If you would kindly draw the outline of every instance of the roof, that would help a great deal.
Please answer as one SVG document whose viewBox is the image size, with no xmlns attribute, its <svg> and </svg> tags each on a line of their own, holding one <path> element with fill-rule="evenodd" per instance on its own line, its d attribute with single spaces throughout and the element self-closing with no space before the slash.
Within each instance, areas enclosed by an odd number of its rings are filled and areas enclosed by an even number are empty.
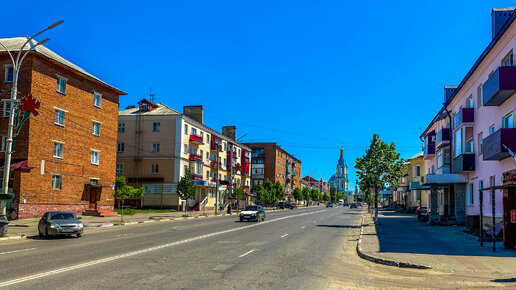
<svg viewBox="0 0 516 290">
<path fill-rule="evenodd" d="M 288 155 L 290 158 L 294 159 L 299 163 L 301 164 L 302 162 L 301 160 L 295 157 L 295 156 L 284 149 L 279 145 L 275 142 L 246 142 L 242 144 L 254 149 L 262 147 L 267 145 L 272 146 Z"/>
<path fill-rule="evenodd" d="M 417 154 L 407 159 L 409 160 L 418 158 L 423 157 L 423 151 L 422 151 Z"/>
<path fill-rule="evenodd" d="M 157 108 L 153 110 L 145 112 L 140 112 L 140 111 L 139 107 L 130 108 L 120 111 L 119 112 L 119 116 L 128 116 L 135 115 L 138 113 L 145 116 L 150 116 L 157 115 L 155 116 L 175 115 L 179 116 L 182 114 L 177 111 L 163 104 L 159 103 L 157 103 Z"/>
<path fill-rule="evenodd" d="M 117 88 L 110 85 L 104 82 L 98 78 L 76 65 L 57 54 L 43 45 L 39 45 L 32 49 L 35 52 L 53 61 L 68 67 L 78 72 L 83 75 L 92 79 L 116 91 L 120 95 L 126 95 L 126 93 Z M 24 44 L 27 41 L 28 37 L 14 37 L 10 38 L 0 38 L 0 42 L 11 52 L 18 52 Z M 31 40 L 24 48 L 23 51 L 27 51 L 38 43 L 35 40 Z M 0 53 L 5 51 L 4 47 L 0 46 Z"/>
<path fill-rule="evenodd" d="M 343 156 L 343 151 L 344 151 L 342 147 L 341 150 L 339 151 L 341 151 L 337 166 L 342 167 L 346 166 L 346 163 Z"/>
<path fill-rule="evenodd" d="M 508 7 L 504 8 L 493 8 L 492 11 L 495 12 L 510 11 L 512 11 L 516 9 L 516 7 Z"/>
</svg>

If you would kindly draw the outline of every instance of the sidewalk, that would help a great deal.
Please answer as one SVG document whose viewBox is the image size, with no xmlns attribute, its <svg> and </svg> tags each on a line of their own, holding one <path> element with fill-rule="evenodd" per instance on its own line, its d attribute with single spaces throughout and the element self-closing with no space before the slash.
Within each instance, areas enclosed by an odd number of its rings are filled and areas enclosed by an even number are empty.
<svg viewBox="0 0 516 290">
<path fill-rule="evenodd" d="M 120 223 L 121 215 L 115 216 L 102 217 L 88 216 L 82 216 L 81 220 L 85 227 L 86 232 L 94 228 L 120 226 L 155 222 L 175 220 L 185 220 L 197 218 L 209 218 L 226 216 L 228 214 L 224 211 L 218 215 L 215 215 L 214 210 L 208 211 L 196 211 L 187 213 L 191 217 L 182 217 L 184 212 L 173 211 L 167 212 L 163 212 L 137 213 L 133 215 L 124 215 L 124 223 Z M 38 235 L 37 226 L 40 218 L 31 218 L 11 221 L 9 225 L 7 238 L 0 238 L 0 241 L 4 240 L 19 239 L 29 236 L 34 236 Z M 266 212 L 290 211 L 288 209 L 271 209 L 266 208 Z M 231 215 L 236 216 L 239 211 L 233 210 Z M 300 207 L 296 209 L 314 208 L 310 206 L 308 207 Z"/>
<path fill-rule="evenodd" d="M 376 229 L 371 214 L 364 213 L 360 239 L 357 250 L 362 257 L 379 263 L 395 265 L 402 267 L 423 268 L 430 268 L 441 271 L 452 272 L 462 271 L 466 272 L 508 274 L 516 274 L 516 250 L 505 250 L 501 241 L 496 243 L 496 252 L 492 253 L 492 243 L 484 243 L 484 247 L 480 247 L 479 241 L 461 232 L 466 227 L 450 226 L 429 226 L 425 223 L 417 221 L 414 215 L 398 213 L 391 211 L 379 211 L 379 225 Z"/>
</svg>

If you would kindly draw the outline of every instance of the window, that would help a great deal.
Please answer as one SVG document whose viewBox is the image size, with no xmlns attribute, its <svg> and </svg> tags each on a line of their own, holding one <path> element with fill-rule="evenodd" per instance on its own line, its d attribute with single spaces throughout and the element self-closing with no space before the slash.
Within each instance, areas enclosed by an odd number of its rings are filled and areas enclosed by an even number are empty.
<svg viewBox="0 0 516 290">
<path fill-rule="evenodd" d="M 473 145 L 473 138 L 469 138 L 471 139 L 466 140 L 465 145 L 465 152 L 472 153 L 474 152 Z"/>
<path fill-rule="evenodd" d="M 52 176 L 52 189 L 55 190 L 61 190 L 62 188 L 62 175 L 54 174 Z"/>
<path fill-rule="evenodd" d="M 238 151 L 238 155 L 236 156 L 241 157 L 241 150 L 239 147 Z"/>
<path fill-rule="evenodd" d="M 150 168 L 151 174 L 157 174 L 158 172 L 158 164 L 151 164 L 151 170 Z"/>
<path fill-rule="evenodd" d="M 101 106 L 102 95 L 100 93 L 94 92 L 94 103 L 93 101 L 94 106 L 95 106 L 100 108 Z"/>
<path fill-rule="evenodd" d="M 184 170 L 185 174 L 187 170 L 188 172 L 188 166 L 186 165 L 184 165 Z"/>
<path fill-rule="evenodd" d="M 472 205 L 473 203 L 473 183 L 472 185 L 471 183 L 466 185 L 466 205 Z"/>
<path fill-rule="evenodd" d="M 118 126 L 118 133 L 122 133 L 125 132 L 125 123 L 119 123 Z"/>
<path fill-rule="evenodd" d="M 466 100 L 466 108 L 473 108 L 474 106 L 473 101 L 473 97 L 471 94 Z"/>
<path fill-rule="evenodd" d="M 184 154 L 188 154 L 188 145 L 186 144 L 184 144 Z"/>
<path fill-rule="evenodd" d="M 482 197 L 483 193 L 481 190 L 483 189 L 483 180 L 479 180 L 478 182 L 479 196 L 479 205 L 480 203 L 481 198 L 483 201 L 483 195 Z"/>
<path fill-rule="evenodd" d="M 151 149 L 152 152 L 159 152 L 160 150 L 160 144 L 158 143 L 153 143 Z"/>
<path fill-rule="evenodd" d="M 124 166 L 124 164 L 116 164 L 116 173 L 119 174 L 123 174 Z"/>
<path fill-rule="evenodd" d="M 191 130 L 191 135 L 197 135 L 197 131 L 195 127 L 194 129 L 193 126 Z"/>
<path fill-rule="evenodd" d="M 482 132 L 478 134 L 478 147 L 479 155 L 482 154 L 483 154 L 483 134 Z"/>
<path fill-rule="evenodd" d="M 502 128 L 514 128 L 514 123 L 513 112 L 510 113 L 506 115 L 502 118 Z"/>
<path fill-rule="evenodd" d="M 206 152 L 206 158 L 208 161 L 210 156 L 209 152 Z"/>
<path fill-rule="evenodd" d="M 8 99 L 9 100 L 5 100 L 3 104 L 3 117 L 9 117 L 10 115 L 11 106 L 10 105 L 10 100 Z"/>
<path fill-rule="evenodd" d="M 152 132 L 160 132 L 160 122 L 153 122 L 152 127 Z"/>
<path fill-rule="evenodd" d="M 90 178 L 90 184 L 93 185 L 98 185 L 99 183 L 99 178 Z"/>
<path fill-rule="evenodd" d="M 57 76 L 57 82 L 56 91 L 63 94 L 66 94 L 66 89 L 67 79 L 61 76 Z"/>
<path fill-rule="evenodd" d="M 513 66 L 513 55 L 512 51 L 501 61 L 501 65 L 504 66 Z"/>
<path fill-rule="evenodd" d="M 92 126 L 92 134 L 96 136 L 100 136 L 100 123 L 93 121 Z"/>
<path fill-rule="evenodd" d="M 489 135 L 493 134 L 495 131 L 495 126 L 493 123 L 489 128 Z"/>
<path fill-rule="evenodd" d="M 53 157 L 56 158 L 63 158 L 63 143 L 55 142 L 53 144 Z"/>
<path fill-rule="evenodd" d="M 65 111 L 58 109 L 56 109 L 55 112 L 55 124 L 62 126 L 66 125 L 65 124 Z"/>
<path fill-rule="evenodd" d="M 492 187 L 496 185 L 495 182 L 495 176 L 491 176 L 490 179 L 490 187 Z"/>
<path fill-rule="evenodd" d="M 11 65 L 5 65 L 5 82 L 13 82 L 14 80 L 14 67 Z"/>
<path fill-rule="evenodd" d="M 117 152 L 124 152 L 125 146 L 125 144 L 123 143 L 118 143 L 117 146 Z"/>
<path fill-rule="evenodd" d="M 204 134 L 201 130 L 200 132 L 200 136 L 203 141 L 204 141 Z"/>
<path fill-rule="evenodd" d="M 420 173 L 420 165 L 416 165 L 415 170 L 415 175 L 416 177 L 420 177 L 421 176 Z"/>
<path fill-rule="evenodd" d="M 454 157 L 455 157 L 459 156 L 462 152 L 462 128 L 455 132 L 454 141 L 456 142 L 453 142 L 454 146 Z"/>
<path fill-rule="evenodd" d="M 188 125 L 186 124 L 185 123 L 184 128 L 185 135 L 188 135 Z"/>
<path fill-rule="evenodd" d="M 482 84 L 480 84 L 478 88 L 477 86 L 477 105 L 479 109 L 483 104 L 482 89 Z"/>
<path fill-rule="evenodd" d="M 100 164 L 99 163 L 99 151 L 91 151 L 91 164 L 96 165 Z"/>
<path fill-rule="evenodd" d="M 210 135 L 208 134 L 206 134 L 207 142 L 208 144 L 210 141 Z"/>
<path fill-rule="evenodd" d="M 200 150 L 200 154 L 201 158 L 203 158 L 204 154 L 203 150 Z"/>
<path fill-rule="evenodd" d="M 210 178 L 210 172 L 208 171 L 206 171 L 206 179 L 209 180 Z"/>
</svg>

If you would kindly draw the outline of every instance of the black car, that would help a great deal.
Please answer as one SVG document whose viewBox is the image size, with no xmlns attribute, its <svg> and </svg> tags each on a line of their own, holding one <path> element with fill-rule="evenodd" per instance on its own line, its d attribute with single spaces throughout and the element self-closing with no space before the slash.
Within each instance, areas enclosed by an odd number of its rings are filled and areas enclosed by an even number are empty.
<svg viewBox="0 0 516 290">
<path fill-rule="evenodd" d="M 262 206 L 258 205 L 250 205 L 252 206 L 247 206 L 244 210 L 240 212 L 239 219 L 240 217 L 240 222 L 253 220 L 257 222 L 261 220 L 265 220 L 266 216 L 265 210 L 264 210 Z"/>
<path fill-rule="evenodd" d="M 358 208 L 357 203 L 351 203 L 350 206 L 350 208 Z"/>
<path fill-rule="evenodd" d="M 428 208 L 423 206 L 421 206 L 416 209 L 417 220 L 418 219 L 420 221 L 426 221 L 428 217 Z"/>
<path fill-rule="evenodd" d="M 40 237 L 46 236 L 47 237 L 62 235 L 75 235 L 80 238 L 84 230 L 84 226 L 80 219 L 81 218 L 76 217 L 74 213 L 66 211 L 55 211 L 53 212 L 48 212 L 43 215 L 38 224 L 38 232 Z"/>
<path fill-rule="evenodd" d="M 327 209 L 329 207 L 333 207 L 333 203 L 331 202 L 327 202 L 326 205 Z"/>
</svg>

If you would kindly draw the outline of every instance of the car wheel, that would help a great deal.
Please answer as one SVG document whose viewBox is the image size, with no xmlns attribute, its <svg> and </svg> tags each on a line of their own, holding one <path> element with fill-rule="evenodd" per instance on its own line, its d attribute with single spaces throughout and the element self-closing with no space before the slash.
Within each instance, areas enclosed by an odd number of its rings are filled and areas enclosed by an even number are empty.
<svg viewBox="0 0 516 290">
<path fill-rule="evenodd" d="M 243 222 L 243 219 L 241 217 L 240 222 Z"/>
<path fill-rule="evenodd" d="M 38 229 L 38 236 L 41 238 L 44 236 L 42 232 Z"/>
<path fill-rule="evenodd" d="M 261 220 L 264 221 L 265 220 L 265 216 L 266 215 L 262 216 Z"/>
<path fill-rule="evenodd" d="M 45 228 L 45 236 L 46 238 L 50 238 L 51 237 L 48 233 L 48 228 Z"/>
<path fill-rule="evenodd" d="M 79 233 L 75 236 L 78 238 L 80 238 L 82 235 L 82 233 Z"/>
</svg>

